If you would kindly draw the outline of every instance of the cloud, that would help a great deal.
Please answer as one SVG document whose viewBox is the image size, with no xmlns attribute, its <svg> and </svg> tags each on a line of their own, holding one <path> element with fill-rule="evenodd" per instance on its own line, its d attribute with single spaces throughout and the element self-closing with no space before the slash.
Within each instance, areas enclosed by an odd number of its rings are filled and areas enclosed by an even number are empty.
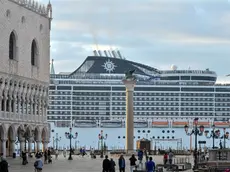
<svg viewBox="0 0 230 172">
<path fill-rule="evenodd" d="M 52 23 L 52 34 L 51 38 L 52 42 L 51 48 L 52 58 L 54 58 L 57 65 L 65 62 L 65 66 L 63 65 L 55 66 L 56 71 L 73 71 L 80 65 L 88 55 L 92 55 L 92 49 L 102 49 L 119 48 L 122 53 L 127 59 L 154 66 L 154 67 L 164 69 L 169 69 L 172 64 L 176 64 L 181 69 L 187 69 L 189 65 L 194 69 L 204 69 L 209 68 L 216 71 L 218 75 L 223 76 L 230 72 L 228 71 L 230 62 L 230 3 L 226 0 L 205 0 L 201 1 L 197 0 L 188 0 L 184 1 L 180 0 L 173 1 L 167 0 L 144 0 L 140 1 L 134 0 L 118 0 L 114 1 L 102 0 L 56 0 L 52 2 L 53 4 L 53 12 L 54 19 Z"/>
</svg>

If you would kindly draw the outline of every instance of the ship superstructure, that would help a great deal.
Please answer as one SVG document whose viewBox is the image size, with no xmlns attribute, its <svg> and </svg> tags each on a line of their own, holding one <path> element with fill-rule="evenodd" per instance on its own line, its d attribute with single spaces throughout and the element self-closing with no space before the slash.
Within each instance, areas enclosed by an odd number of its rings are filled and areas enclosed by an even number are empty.
<svg viewBox="0 0 230 172">
<path fill-rule="evenodd" d="M 116 128 L 125 127 L 126 104 L 125 87 L 122 82 L 125 72 L 135 68 L 135 74 L 137 78 L 137 82 L 134 93 L 134 125 L 136 128 L 167 127 L 182 127 L 186 124 L 190 125 L 195 117 L 199 117 L 199 122 L 206 126 L 210 126 L 215 123 L 217 127 L 229 126 L 230 106 L 230 85 L 221 85 L 216 84 L 217 76 L 215 72 L 208 69 L 202 70 L 178 70 L 174 64 L 170 70 L 159 70 L 153 67 L 128 60 L 123 57 L 119 51 L 98 51 L 94 50 L 94 56 L 88 56 L 82 64 L 76 70 L 71 73 L 66 73 L 54 74 L 53 66 L 51 76 L 49 93 L 50 99 L 48 114 L 48 121 L 54 122 L 57 127 L 68 127 L 72 125 L 76 127 L 95 127 Z"/>
</svg>

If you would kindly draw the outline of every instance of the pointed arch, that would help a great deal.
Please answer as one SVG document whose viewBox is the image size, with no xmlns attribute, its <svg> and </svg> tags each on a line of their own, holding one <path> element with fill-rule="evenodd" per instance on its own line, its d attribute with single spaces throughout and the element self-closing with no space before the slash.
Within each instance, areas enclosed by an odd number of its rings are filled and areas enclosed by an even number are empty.
<svg viewBox="0 0 230 172">
<path fill-rule="evenodd" d="M 0 139 L 5 139 L 6 137 L 7 129 L 6 131 L 6 127 L 3 123 L 1 124 L 0 125 Z"/>
<path fill-rule="evenodd" d="M 9 126 L 8 131 L 8 139 L 11 140 L 15 140 L 17 133 L 16 134 L 16 129 L 15 124 L 13 124 Z"/>
<path fill-rule="evenodd" d="M 39 50 L 38 52 L 39 48 L 38 50 L 38 44 L 36 40 L 37 39 L 33 39 L 31 45 L 31 65 L 34 66 L 38 66 L 38 62 Z"/>
<path fill-rule="evenodd" d="M 16 55 L 17 57 L 17 51 L 16 53 L 17 49 L 17 36 L 15 31 L 13 31 L 10 33 L 9 40 L 9 59 L 12 60 L 17 60 Z"/>
</svg>

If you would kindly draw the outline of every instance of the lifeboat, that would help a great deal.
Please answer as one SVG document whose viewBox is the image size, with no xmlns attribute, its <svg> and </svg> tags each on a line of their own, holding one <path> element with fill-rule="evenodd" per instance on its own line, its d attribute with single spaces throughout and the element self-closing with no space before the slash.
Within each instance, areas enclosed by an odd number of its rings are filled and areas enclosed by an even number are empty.
<svg viewBox="0 0 230 172">
<path fill-rule="evenodd" d="M 148 122 L 146 121 L 134 121 L 134 128 L 147 128 L 148 126 Z"/>
<path fill-rule="evenodd" d="M 121 128 L 122 126 L 122 122 L 120 121 L 115 120 L 113 121 L 101 121 L 101 127 L 104 128 Z"/>
<path fill-rule="evenodd" d="M 216 121 L 212 124 L 214 124 L 216 128 L 229 128 L 229 122 L 220 121 Z"/>
<path fill-rule="evenodd" d="M 198 121 L 198 124 L 196 125 L 200 126 L 203 125 L 205 127 L 210 127 L 210 122 L 208 121 L 209 122 L 205 121 Z M 194 125 L 194 122 L 193 123 Z"/>
<path fill-rule="evenodd" d="M 162 128 L 169 127 L 169 122 L 167 121 L 153 121 L 152 123 L 152 127 L 157 128 Z"/>
<path fill-rule="evenodd" d="M 172 127 L 175 128 L 184 128 L 185 125 L 189 125 L 189 122 L 187 121 L 173 121 L 172 123 Z"/>
</svg>

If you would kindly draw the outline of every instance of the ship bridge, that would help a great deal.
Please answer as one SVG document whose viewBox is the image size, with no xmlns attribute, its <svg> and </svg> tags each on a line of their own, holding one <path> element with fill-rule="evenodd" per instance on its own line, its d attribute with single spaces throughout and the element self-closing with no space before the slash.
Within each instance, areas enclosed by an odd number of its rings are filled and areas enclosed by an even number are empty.
<svg viewBox="0 0 230 172">
<path fill-rule="evenodd" d="M 135 69 L 135 74 L 137 75 L 148 76 L 159 75 L 160 73 L 160 71 L 158 69 L 142 64 L 131 61 L 124 59 L 111 57 L 97 56 L 88 56 L 85 61 L 81 64 L 79 68 L 77 68 L 74 72 L 70 74 L 70 76 L 77 75 L 84 73 L 90 74 L 120 74 L 124 75 L 128 70 L 132 70 Z"/>
</svg>

